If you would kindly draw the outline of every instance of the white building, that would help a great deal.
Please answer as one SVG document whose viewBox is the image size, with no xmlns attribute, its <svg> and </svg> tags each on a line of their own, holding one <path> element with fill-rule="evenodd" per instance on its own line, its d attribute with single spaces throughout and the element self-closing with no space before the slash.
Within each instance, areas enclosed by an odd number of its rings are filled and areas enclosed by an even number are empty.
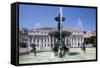
<svg viewBox="0 0 100 68">
<path fill-rule="evenodd" d="M 41 28 L 29 30 L 26 30 L 22 31 L 24 30 L 21 31 L 22 35 L 20 35 L 19 39 L 20 37 L 20 43 L 22 41 L 27 43 L 28 47 L 27 48 L 29 49 L 28 52 L 31 48 L 30 47 L 31 44 L 35 44 L 36 46 L 37 51 L 42 51 L 51 50 L 51 43 L 54 47 L 54 44 L 57 40 L 54 41 L 54 38 L 50 39 L 52 38 L 48 35 L 49 32 L 57 30 L 57 28 L 49 27 L 45 28 Z M 65 44 L 67 47 L 81 47 L 81 43 L 82 44 L 84 40 L 84 36 L 82 35 L 84 35 L 83 31 L 81 31 L 70 29 L 63 29 L 64 31 L 68 31 L 72 33 L 73 34 L 67 37 L 65 37 Z M 69 45 L 67 46 L 67 44 L 71 44 Z"/>
</svg>

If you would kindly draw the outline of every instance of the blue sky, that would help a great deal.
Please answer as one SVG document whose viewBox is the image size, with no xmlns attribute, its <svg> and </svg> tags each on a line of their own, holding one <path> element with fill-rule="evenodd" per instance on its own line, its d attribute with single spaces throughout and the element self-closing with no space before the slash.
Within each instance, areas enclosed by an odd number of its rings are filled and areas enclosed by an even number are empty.
<svg viewBox="0 0 100 68">
<path fill-rule="evenodd" d="M 24 28 L 31 29 L 35 28 L 37 24 L 39 27 L 55 27 L 57 26 L 57 22 L 53 19 L 58 15 L 59 11 L 59 7 L 55 6 L 56 7 L 48 6 L 43 6 L 37 5 L 39 6 L 35 5 L 26 5 L 20 4 L 19 13 L 19 23 L 20 29 Z M 75 8 L 71 7 L 63 7 L 63 16 L 64 16 L 66 20 L 64 21 L 62 25 L 63 25 L 64 28 L 79 29 L 80 29 L 82 26 L 83 30 L 88 31 L 92 31 L 96 30 L 96 10 L 92 8 L 81 8 L 73 7 Z M 79 20 L 80 18 L 80 22 Z"/>
</svg>

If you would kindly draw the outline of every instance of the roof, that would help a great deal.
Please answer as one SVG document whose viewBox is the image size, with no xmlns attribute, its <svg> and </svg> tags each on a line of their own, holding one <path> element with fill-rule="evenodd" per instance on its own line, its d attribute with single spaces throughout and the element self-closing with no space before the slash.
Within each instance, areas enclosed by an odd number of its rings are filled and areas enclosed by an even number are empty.
<svg viewBox="0 0 100 68">
<path fill-rule="evenodd" d="M 36 29 L 34 30 L 56 30 L 58 28 L 54 27 L 45 27 Z"/>
<path fill-rule="evenodd" d="M 57 27 L 42 27 L 44 28 L 32 29 L 35 30 L 57 30 Z M 72 28 L 68 29 L 66 28 L 67 29 L 63 28 L 64 31 L 75 32 L 81 32 L 80 30 L 74 29 L 70 29 Z"/>
</svg>

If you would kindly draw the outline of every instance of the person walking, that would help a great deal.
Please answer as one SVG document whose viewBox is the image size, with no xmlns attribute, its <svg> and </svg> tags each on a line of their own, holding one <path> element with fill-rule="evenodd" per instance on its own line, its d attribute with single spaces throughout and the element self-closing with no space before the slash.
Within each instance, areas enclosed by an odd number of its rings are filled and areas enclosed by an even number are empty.
<svg viewBox="0 0 100 68">
<path fill-rule="evenodd" d="M 33 53 L 34 51 L 34 56 L 36 56 L 36 45 L 35 44 L 31 44 L 32 50 Z"/>
</svg>

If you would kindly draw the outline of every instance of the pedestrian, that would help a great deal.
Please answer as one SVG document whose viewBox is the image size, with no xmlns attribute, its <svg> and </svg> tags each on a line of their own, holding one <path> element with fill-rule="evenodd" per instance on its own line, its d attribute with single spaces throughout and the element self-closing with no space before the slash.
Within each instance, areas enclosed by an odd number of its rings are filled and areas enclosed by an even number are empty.
<svg viewBox="0 0 100 68">
<path fill-rule="evenodd" d="M 32 50 L 33 53 L 34 51 L 34 56 L 36 56 L 36 45 L 35 44 L 31 44 Z"/>
<path fill-rule="evenodd" d="M 58 53 L 59 51 L 59 56 L 61 59 L 64 55 L 64 49 L 60 44 L 59 49 Z"/>
<path fill-rule="evenodd" d="M 86 49 L 85 44 L 84 43 L 82 49 L 85 53 Z"/>
</svg>

